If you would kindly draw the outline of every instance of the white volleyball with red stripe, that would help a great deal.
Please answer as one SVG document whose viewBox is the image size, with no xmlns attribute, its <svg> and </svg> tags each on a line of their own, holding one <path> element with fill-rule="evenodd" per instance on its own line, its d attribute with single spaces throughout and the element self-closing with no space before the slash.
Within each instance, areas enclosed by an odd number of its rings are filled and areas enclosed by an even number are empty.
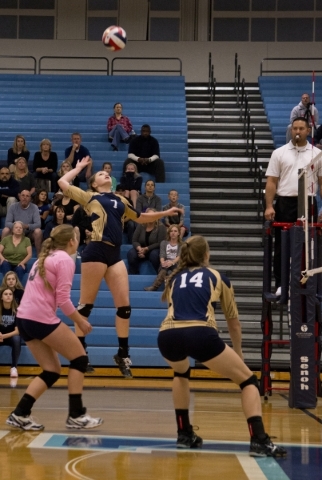
<svg viewBox="0 0 322 480">
<path fill-rule="evenodd" d="M 118 26 L 110 26 L 103 32 L 102 41 L 105 47 L 109 49 L 109 50 L 116 51 L 123 49 L 124 49 L 127 40 L 126 37 L 126 33 L 124 29 Z"/>
</svg>

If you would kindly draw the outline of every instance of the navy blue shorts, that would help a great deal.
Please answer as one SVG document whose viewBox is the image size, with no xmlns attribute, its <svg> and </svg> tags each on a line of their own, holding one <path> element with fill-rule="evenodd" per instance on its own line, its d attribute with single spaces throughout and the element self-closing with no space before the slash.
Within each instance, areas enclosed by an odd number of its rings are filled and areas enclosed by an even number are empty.
<svg viewBox="0 0 322 480">
<path fill-rule="evenodd" d="M 190 357 L 202 363 L 207 361 L 221 354 L 225 348 L 225 344 L 221 338 L 220 338 L 216 329 L 211 327 L 197 327 L 192 327 L 174 328 L 161 331 L 158 336 L 158 347 L 163 357 L 172 362 L 183 361 L 186 357 Z"/>
<path fill-rule="evenodd" d="M 103 263 L 110 267 L 122 260 L 121 257 L 120 247 L 112 246 L 103 242 L 99 241 L 91 241 L 85 248 L 82 253 L 81 259 L 82 263 L 91 262 L 98 262 Z"/>
<path fill-rule="evenodd" d="M 46 324 L 32 320 L 24 319 L 16 317 L 16 322 L 21 338 L 26 342 L 37 339 L 42 340 L 49 335 L 59 326 L 61 322 L 54 324 Z"/>
</svg>

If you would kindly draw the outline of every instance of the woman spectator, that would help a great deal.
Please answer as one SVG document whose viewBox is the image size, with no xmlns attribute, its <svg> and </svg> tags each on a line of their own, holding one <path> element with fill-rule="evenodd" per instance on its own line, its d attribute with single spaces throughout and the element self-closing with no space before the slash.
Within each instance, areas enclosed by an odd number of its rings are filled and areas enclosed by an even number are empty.
<svg viewBox="0 0 322 480">
<path fill-rule="evenodd" d="M 16 317 L 17 305 L 15 300 L 13 291 L 10 288 L 6 287 L 0 289 L 0 346 L 11 346 L 11 362 L 10 377 L 14 378 L 18 377 L 17 365 L 21 349 L 21 341 L 18 329 L 16 325 Z"/>
<path fill-rule="evenodd" d="M 129 267 L 129 274 L 139 274 L 139 265 L 142 261 L 149 260 L 157 273 L 160 263 L 159 257 L 160 255 L 160 244 L 166 237 L 166 229 L 163 224 L 158 221 L 151 221 L 144 224 L 139 224 L 134 232 L 132 244 L 133 248 L 128 251 L 127 255 Z M 153 209 L 147 209 L 145 213 L 154 212 L 156 211 Z"/>
<path fill-rule="evenodd" d="M 35 179 L 31 172 L 29 172 L 28 167 L 27 160 L 23 157 L 19 157 L 16 161 L 14 172 L 14 178 L 18 181 L 20 185 L 19 191 L 28 190 L 32 196 L 35 192 L 35 186 L 36 184 Z"/>
<path fill-rule="evenodd" d="M 124 197 L 128 199 L 132 204 L 135 209 L 138 197 L 139 197 L 142 184 L 142 176 L 138 173 L 137 166 L 133 163 L 129 163 L 126 167 L 125 171 L 120 181 L 121 187 L 123 189 L 123 193 Z"/>
<path fill-rule="evenodd" d="M 27 162 L 28 162 L 30 155 L 30 153 L 27 148 L 25 138 L 21 135 L 17 135 L 14 140 L 13 147 L 8 150 L 7 159 L 7 164 L 9 169 L 11 173 L 14 172 L 14 167 L 18 158 L 21 157 L 25 158 Z"/>
<path fill-rule="evenodd" d="M 46 223 L 46 224 L 43 235 L 43 240 L 45 240 L 49 237 L 52 230 L 54 228 L 59 225 L 67 223 L 66 213 L 64 207 L 62 206 L 57 206 L 54 211 L 53 214 L 53 219 Z"/>
<path fill-rule="evenodd" d="M 36 152 L 34 156 L 33 165 L 33 171 L 36 178 L 36 185 L 38 189 L 44 188 L 48 191 L 52 191 L 55 192 L 57 188 L 57 173 L 58 161 L 57 154 L 51 151 L 52 146 L 49 139 L 43 139 L 40 144 L 40 151 Z"/>
<path fill-rule="evenodd" d="M 145 183 L 145 193 L 140 195 L 137 200 L 136 207 L 139 212 L 145 212 L 147 208 L 153 208 L 157 211 L 162 211 L 162 201 L 159 196 L 155 194 L 155 182 L 152 180 L 147 180 Z"/>
<path fill-rule="evenodd" d="M 104 162 L 102 166 L 102 171 L 106 171 L 110 176 L 112 181 L 112 186 L 111 191 L 114 192 L 116 191 L 117 182 L 115 177 L 113 176 L 112 175 L 112 163 L 110 162 Z"/>
<path fill-rule="evenodd" d="M 113 150 L 117 152 L 120 142 L 122 141 L 126 143 L 130 142 L 131 135 L 134 135 L 132 124 L 129 118 L 121 113 L 123 108 L 121 103 L 116 103 L 113 108 L 115 113 L 108 119 L 107 128 L 108 134 L 108 138 L 112 145 Z"/>
<path fill-rule="evenodd" d="M 65 207 L 64 208 L 66 215 L 67 222 L 70 223 L 75 212 L 79 206 L 79 204 L 75 201 L 63 193 L 61 192 L 62 196 L 56 200 L 54 201 L 53 208 L 53 212 L 59 206 Z"/>
<path fill-rule="evenodd" d="M 73 168 L 71 164 L 66 160 L 61 164 L 60 168 L 57 173 L 57 179 L 59 179 Z M 79 185 L 79 180 L 77 176 L 70 184 L 78 187 Z M 58 191 L 58 187 L 57 185 L 56 191 Z"/>
<path fill-rule="evenodd" d="M 3 275 L 10 271 L 14 271 L 22 284 L 23 277 L 27 270 L 27 263 L 32 256 L 32 249 L 30 239 L 24 236 L 23 222 L 17 221 L 13 223 L 12 231 L 12 235 L 9 235 L 3 238 L 0 244 L 0 270 Z"/>
<path fill-rule="evenodd" d="M 48 193 L 45 189 L 41 189 L 43 190 L 38 191 L 33 200 L 33 203 L 38 207 L 41 220 L 41 229 L 44 229 L 45 227 L 46 220 L 50 212 L 51 206 L 50 201 L 49 203 Z"/>
<path fill-rule="evenodd" d="M 176 267 L 179 260 L 180 249 L 182 242 L 180 235 L 180 227 L 174 224 L 170 226 L 167 230 L 167 239 L 162 241 L 160 245 L 160 264 L 161 264 L 158 275 L 151 287 L 145 287 L 144 290 L 149 291 L 156 291 L 163 283 L 166 278 Z"/>
<path fill-rule="evenodd" d="M 21 301 L 24 292 L 24 288 L 19 279 L 16 273 L 12 271 L 9 271 L 4 275 L 0 289 L 9 288 L 13 291 L 15 301 L 16 301 L 17 305 L 19 305 Z"/>
</svg>

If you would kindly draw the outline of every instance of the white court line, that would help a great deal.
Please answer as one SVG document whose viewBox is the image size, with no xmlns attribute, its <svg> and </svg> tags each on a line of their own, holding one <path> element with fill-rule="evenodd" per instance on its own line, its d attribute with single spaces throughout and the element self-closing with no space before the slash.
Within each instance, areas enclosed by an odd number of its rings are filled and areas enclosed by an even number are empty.
<svg viewBox="0 0 322 480">
<path fill-rule="evenodd" d="M 4 437 L 5 435 L 9 433 L 9 430 L 5 430 L 5 431 L 0 430 L 0 439 Z"/>
<path fill-rule="evenodd" d="M 267 480 L 267 478 L 264 474 L 263 472 L 254 458 L 247 456 L 240 455 L 236 455 L 237 458 L 249 480 Z"/>
</svg>

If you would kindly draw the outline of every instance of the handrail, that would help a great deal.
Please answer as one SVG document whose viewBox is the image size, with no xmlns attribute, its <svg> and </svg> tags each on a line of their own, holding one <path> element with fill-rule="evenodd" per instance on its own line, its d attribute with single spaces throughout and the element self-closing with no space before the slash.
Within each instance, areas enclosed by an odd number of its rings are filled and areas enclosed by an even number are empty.
<svg viewBox="0 0 322 480">
<path fill-rule="evenodd" d="M 237 76 L 238 60 L 238 55 L 239 54 L 235 53 L 234 66 L 234 91 L 236 91 L 237 81 Z"/>
<path fill-rule="evenodd" d="M 262 211 L 262 205 L 263 201 L 262 196 L 263 175 L 263 169 L 261 164 L 258 168 L 258 193 L 257 212 L 257 220 L 260 220 L 260 215 Z"/>
<path fill-rule="evenodd" d="M 209 52 L 208 63 L 208 88 L 210 91 L 211 87 L 211 78 L 212 62 L 212 57 L 211 52 Z"/>
<path fill-rule="evenodd" d="M 244 98 L 244 105 L 245 103 L 244 112 L 244 124 L 246 120 L 246 117 L 248 109 L 248 95 L 249 94 L 245 93 Z M 243 105 L 241 105 L 239 121 L 242 121 L 243 111 Z M 243 136 L 244 139 L 245 133 L 245 129 L 242 136 Z"/>
<path fill-rule="evenodd" d="M 238 89 L 237 94 L 237 99 L 236 104 L 237 102 L 237 107 L 240 106 L 242 108 L 244 100 L 245 92 L 245 80 L 243 77 L 241 84 L 241 101 L 239 100 L 240 98 L 240 89 Z"/>
<path fill-rule="evenodd" d="M 8 55 L 0 55 L 0 58 L 11 58 L 28 59 L 32 59 L 33 61 L 33 66 L 32 68 L 26 67 L 27 68 L 20 67 L 16 67 L 16 66 L 8 68 L 4 67 L 0 67 L 0 70 L 20 71 L 33 71 L 35 75 L 37 72 L 37 61 L 35 57 L 31 56 Z"/>
<path fill-rule="evenodd" d="M 116 57 L 112 60 L 111 69 L 111 75 L 114 75 L 115 72 L 123 72 L 148 73 L 146 72 L 153 73 L 179 73 L 180 76 L 182 76 L 182 62 L 180 58 L 176 57 Z M 114 62 L 119 60 L 128 60 L 132 61 L 141 60 L 151 60 L 155 61 L 162 60 L 172 61 L 174 60 L 179 62 L 179 68 L 174 70 L 166 69 L 162 69 L 160 70 L 152 68 L 146 69 L 148 70 L 142 69 L 118 69 L 114 68 Z"/>
<path fill-rule="evenodd" d="M 270 69 L 264 70 L 263 67 L 263 63 L 266 61 L 282 61 L 283 63 L 286 61 L 297 61 L 295 62 L 304 61 L 321 61 L 322 57 L 296 57 L 298 58 L 292 57 L 265 57 L 267 58 L 263 58 L 260 64 L 260 76 L 263 76 L 263 73 L 279 73 L 283 74 L 288 73 L 295 73 L 299 74 L 306 73 L 312 73 L 312 68 L 311 68 L 307 70 L 299 70 L 298 68 L 295 70 L 268 70 Z M 315 67 L 315 73 L 321 73 L 322 71 L 322 70 L 317 70 Z"/>
<path fill-rule="evenodd" d="M 109 75 L 109 60 L 105 57 L 86 57 L 80 56 L 82 57 L 66 56 L 43 56 L 39 59 L 38 66 L 38 73 L 40 74 L 43 72 L 47 71 L 55 72 L 53 71 L 66 72 L 64 71 L 73 72 L 103 72 Z M 55 67 L 49 68 L 42 68 L 42 61 L 50 59 L 60 59 L 65 60 L 63 59 L 82 60 L 104 60 L 106 63 L 106 68 L 101 69 L 86 68 L 82 63 L 82 68 L 78 69 L 71 66 L 73 65 L 69 65 L 68 68 Z"/>
<path fill-rule="evenodd" d="M 210 105 L 212 110 L 211 117 L 211 121 L 215 122 L 215 107 L 216 89 L 216 80 L 214 77 L 214 67 L 212 64 L 211 77 L 211 81 L 210 100 Z"/>
</svg>

